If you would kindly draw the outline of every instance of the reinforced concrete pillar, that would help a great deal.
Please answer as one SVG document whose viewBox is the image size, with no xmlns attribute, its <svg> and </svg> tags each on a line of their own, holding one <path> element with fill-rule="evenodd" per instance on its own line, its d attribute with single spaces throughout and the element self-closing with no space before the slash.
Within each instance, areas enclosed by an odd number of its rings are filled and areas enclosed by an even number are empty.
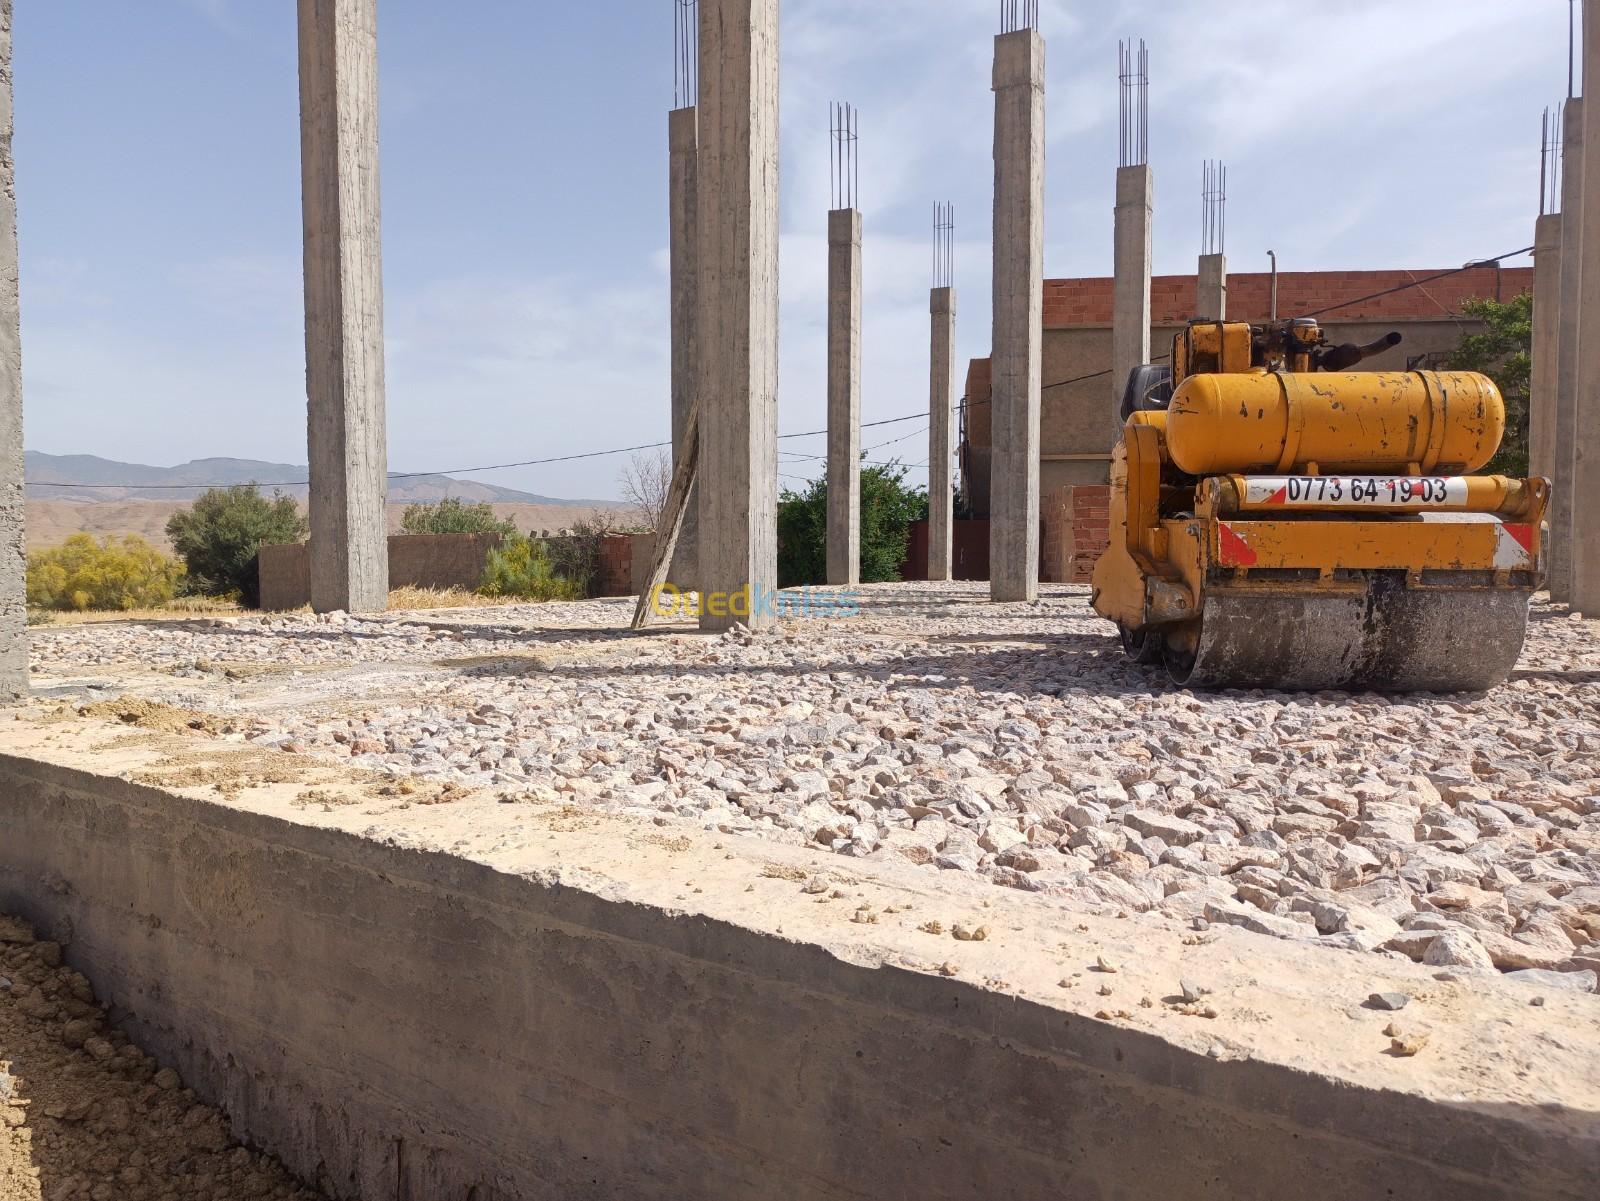
<svg viewBox="0 0 1600 1201">
<path fill-rule="evenodd" d="M 698 180 L 698 109 L 693 105 L 669 112 L 669 213 L 671 316 L 671 420 L 674 468 L 683 452 L 683 440 L 689 412 L 698 390 L 697 198 Z M 691 491 L 668 579 L 682 589 L 695 589 L 698 521 L 698 481 Z"/>
<path fill-rule="evenodd" d="M 315 611 L 382 612 L 388 604 L 388 574 L 386 506 L 387 476 L 379 173 L 376 0 L 299 0 L 299 25 L 308 417 L 311 605 Z"/>
<path fill-rule="evenodd" d="M 28 693 L 29 666 L 25 595 L 23 394 L 21 380 L 20 320 L 17 224 L 13 147 L 12 0 L 0 0 L 0 702 L 18 701 Z"/>
<path fill-rule="evenodd" d="M 930 581 L 946 582 L 953 578 L 953 480 L 952 476 L 956 295 L 954 287 L 932 288 L 930 299 L 931 335 L 929 476 L 929 526 L 928 577 Z"/>
<path fill-rule="evenodd" d="M 862 217 L 858 210 L 851 208 L 830 211 L 828 221 L 828 471 L 826 572 L 828 585 L 854 586 L 860 583 L 860 479 L 862 255 Z"/>
<path fill-rule="evenodd" d="M 1200 256 L 1198 268 L 1195 317 L 1208 320 L 1223 321 L 1227 316 L 1227 268 L 1225 255 L 1219 253 Z M 1125 376 L 1123 382 L 1124 388 L 1127 380 Z M 1148 354 L 1148 340 L 1145 349 Z"/>
<path fill-rule="evenodd" d="M 1554 602 L 1570 603 L 1572 588 L 1573 488 L 1574 452 L 1579 378 L 1583 263 L 1585 240 L 1585 109 L 1582 97 L 1567 100 L 1563 115 L 1564 129 L 1562 207 L 1563 214 L 1555 435 L 1553 441 L 1553 498 L 1549 516 L 1550 544 L 1547 553 L 1548 586 Z"/>
<path fill-rule="evenodd" d="M 993 88 L 995 93 L 992 371 L 991 598 L 998 602 L 1032 602 L 1038 596 L 1040 517 L 1040 413 L 1042 382 L 1043 255 L 1043 188 L 1045 157 L 1045 43 L 1038 30 L 1024 29 L 996 37 Z"/>
<path fill-rule="evenodd" d="M 1106 426 L 1107 447 L 1114 445 L 1121 432 L 1120 405 L 1133 369 L 1150 362 L 1153 192 L 1153 172 L 1147 164 L 1117 169 L 1114 239 L 1114 295 L 1111 405 Z"/>
<path fill-rule="evenodd" d="M 1579 368 L 1575 398 L 1571 503 L 1571 608 L 1593 618 L 1600 618 L 1600 120 L 1585 122 L 1584 136 L 1582 216 L 1582 268 L 1579 343 Z M 1600 81 L 1600 0 L 1585 0 L 1583 27 L 1585 80 Z"/>
<path fill-rule="evenodd" d="M 778 0 L 700 0 L 699 185 L 699 365 L 701 420 L 699 574 L 702 630 L 722 631 L 739 622 L 761 629 L 776 621 L 770 602 L 777 576 L 776 516 L 777 510 L 779 7 Z"/>
<path fill-rule="evenodd" d="M 1563 223 L 1561 213 L 1541 215 L 1536 225 L 1532 349 L 1528 440 L 1530 473 L 1534 476 L 1554 479 L 1560 312 L 1559 306 Z"/>
</svg>

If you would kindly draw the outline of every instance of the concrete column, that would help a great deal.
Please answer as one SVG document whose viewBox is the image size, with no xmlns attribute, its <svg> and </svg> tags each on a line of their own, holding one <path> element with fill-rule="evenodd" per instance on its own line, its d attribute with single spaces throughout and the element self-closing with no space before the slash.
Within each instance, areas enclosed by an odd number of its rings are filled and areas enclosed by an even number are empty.
<svg viewBox="0 0 1600 1201">
<path fill-rule="evenodd" d="M 1196 305 L 1193 317 L 1221 322 L 1227 318 L 1227 268 L 1225 254 L 1200 255 L 1197 279 Z M 1147 340 L 1146 353 L 1149 348 Z"/>
<path fill-rule="evenodd" d="M 381 612 L 387 607 L 388 579 L 386 506 L 387 476 L 379 173 L 376 0 L 299 0 L 299 26 L 310 497 L 310 559 L 312 608 L 317 611 Z"/>
<path fill-rule="evenodd" d="M 18 271 L 17 215 L 13 147 L 12 0 L 0 0 L 0 703 L 21 699 L 28 691 L 29 663 L 25 592 L 23 393 L 21 382 L 20 318 Z"/>
<path fill-rule="evenodd" d="M 1572 432 L 1571 543 L 1571 608 L 1592 618 L 1600 618 L 1600 119 L 1584 122 L 1583 189 L 1581 205 L 1583 267 L 1580 290 L 1579 365 Z M 1585 0 L 1583 27 L 1585 80 L 1600 82 L 1600 0 Z"/>
<path fill-rule="evenodd" d="M 776 589 L 776 522 L 777 500 L 779 14 L 778 0 L 700 0 L 699 315 L 701 429 L 699 574 L 702 596 L 701 629 L 719 632 L 740 621 L 758 629 L 776 620 L 765 599 Z"/>
<path fill-rule="evenodd" d="M 669 112 L 669 213 L 671 315 L 671 420 L 674 468 L 682 452 L 682 441 L 690 410 L 698 390 L 697 291 L 698 267 L 697 256 L 698 108 L 691 106 Z M 682 590 L 696 588 L 698 517 L 698 482 L 689 494 L 684 520 L 668 579 Z"/>
<path fill-rule="evenodd" d="M 1558 603 L 1569 603 L 1572 589 L 1573 479 L 1579 373 L 1583 263 L 1585 239 L 1585 113 L 1582 97 L 1567 100 L 1563 116 L 1564 127 L 1562 209 L 1564 215 L 1562 241 L 1556 414 L 1555 419 L 1553 494 L 1549 523 L 1551 534 L 1547 557 L 1550 596 Z"/>
<path fill-rule="evenodd" d="M 1037 30 L 1026 29 L 996 37 L 993 87 L 995 92 L 992 374 L 991 597 L 998 602 L 1032 602 L 1038 595 L 1040 518 L 1040 411 L 1042 382 L 1043 254 L 1043 189 L 1045 158 L 1045 43 Z"/>
<path fill-rule="evenodd" d="M 1111 403 L 1106 424 L 1107 447 L 1113 446 L 1121 434 L 1120 405 L 1133 369 L 1150 362 L 1153 193 L 1153 172 L 1147 164 L 1120 168 L 1117 173 L 1114 242 L 1114 305 L 1113 309 Z"/>
<path fill-rule="evenodd" d="M 1537 477 L 1554 478 L 1559 345 L 1561 249 L 1563 223 L 1561 214 L 1545 214 L 1537 220 L 1535 243 L 1535 277 L 1528 441 L 1530 473 Z"/>
<path fill-rule="evenodd" d="M 932 288 L 930 299 L 931 334 L 929 477 L 929 528 L 928 577 L 930 581 L 947 582 L 953 578 L 953 490 L 952 467 L 956 355 L 955 340 L 956 292 L 953 287 Z"/>
<path fill-rule="evenodd" d="M 828 481 L 826 570 L 828 585 L 853 586 L 860 583 L 860 478 L 862 254 L 862 216 L 857 209 L 840 209 L 828 213 Z"/>
</svg>

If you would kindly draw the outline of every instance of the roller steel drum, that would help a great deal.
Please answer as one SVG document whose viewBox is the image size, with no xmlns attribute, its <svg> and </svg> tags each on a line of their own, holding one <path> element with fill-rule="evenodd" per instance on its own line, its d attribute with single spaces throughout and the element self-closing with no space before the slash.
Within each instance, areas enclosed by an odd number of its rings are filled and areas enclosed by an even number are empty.
<svg viewBox="0 0 1600 1201">
<path fill-rule="evenodd" d="M 1285 691 L 1364 690 L 1391 692 L 1472 692 L 1489 690 L 1505 682 L 1518 660 L 1526 635 L 1530 595 L 1512 590 L 1410 589 L 1390 578 L 1378 577 L 1363 592 L 1332 594 L 1211 592 L 1204 601 L 1199 644 L 1192 660 L 1169 651 L 1166 666 L 1177 684 L 1198 688 L 1272 689 Z"/>
</svg>

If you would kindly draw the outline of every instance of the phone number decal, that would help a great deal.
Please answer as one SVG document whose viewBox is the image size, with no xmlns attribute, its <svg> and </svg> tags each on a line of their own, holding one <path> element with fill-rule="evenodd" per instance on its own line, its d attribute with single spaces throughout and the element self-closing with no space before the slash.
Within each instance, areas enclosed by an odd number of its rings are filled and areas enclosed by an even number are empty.
<svg viewBox="0 0 1600 1201">
<path fill-rule="evenodd" d="M 1468 480 L 1460 477 L 1290 476 L 1286 477 L 1252 477 L 1247 480 L 1245 503 L 1253 507 L 1306 505 L 1351 507 L 1374 506 L 1388 507 L 1399 506 L 1422 508 L 1465 505 L 1468 498 Z"/>
</svg>

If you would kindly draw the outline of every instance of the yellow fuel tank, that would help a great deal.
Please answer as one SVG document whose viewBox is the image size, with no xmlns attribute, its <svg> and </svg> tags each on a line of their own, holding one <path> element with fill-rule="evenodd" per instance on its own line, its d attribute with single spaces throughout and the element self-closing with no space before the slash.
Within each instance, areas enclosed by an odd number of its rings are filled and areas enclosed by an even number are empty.
<svg viewBox="0 0 1600 1201">
<path fill-rule="evenodd" d="M 1505 401 L 1493 381 L 1476 372 L 1418 372 L 1201 374 L 1187 378 L 1175 394 L 1168 410 L 1166 436 L 1169 455 L 1182 472 L 1195 476 L 1257 472 L 1294 473 L 1314 464 L 1321 473 L 1364 471 L 1403 473 L 1414 465 L 1424 474 L 1464 474 L 1481 468 L 1496 454 L 1505 433 Z"/>
</svg>

